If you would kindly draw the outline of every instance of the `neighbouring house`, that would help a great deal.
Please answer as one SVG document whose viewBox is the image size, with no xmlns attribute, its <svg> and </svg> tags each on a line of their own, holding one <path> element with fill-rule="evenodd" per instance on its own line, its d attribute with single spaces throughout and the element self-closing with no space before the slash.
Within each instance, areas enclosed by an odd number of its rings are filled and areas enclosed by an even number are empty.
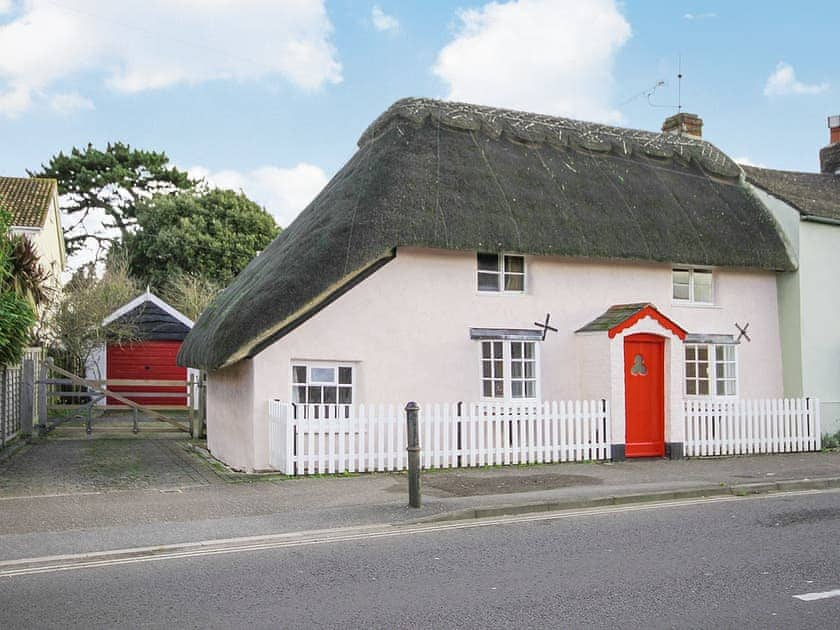
<svg viewBox="0 0 840 630">
<path fill-rule="evenodd" d="M 132 339 L 130 343 L 110 342 L 94 351 L 86 368 L 86 377 L 91 380 L 170 381 L 186 381 L 193 370 L 189 371 L 175 362 L 183 341 L 194 324 L 191 320 L 159 297 L 148 291 L 117 309 L 102 321 L 104 327 L 121 325 L 130 327 Z M 123 392 L 142 393 L 144 396 L 126 396 L 130 400 L 147 406 L 182 406 L 187 404 L 186 386 L 156 385 L 109 385 L 109 389 L 118 393 Z M 122 403 L 108 397 L 107 404 L 117 406 Z M 182 392 L 184 397 L 175 397 L 170 394 Z M 99 404 L 106 404 L 104 399 Z"/>
<path fill-rule="evenodd" d="M 213 454 L 238 470 L 268 469 L 268 400 L 324 404 L 597 399 L 610 402 L 613 456 L 680 455 L 685 437 L 681 411 L 683 398 L 779 397 L 783 391 L 782 346 L 779 326 L 777 273 L 794 271 L 795 263 L 772 215 L 747 188 L 741 169 L 727 155 L 699 137 L 699 118 L 683 113 L 667 121 L 665 134 L 632 130 L 541 115 L 425 99 L 397 101 L 362 134 L 356 153 L 315 199 L 206 309 L 180 348 L 179 364 L 208 370 L 208 445 Z"/>
<path fill-rule="evenodd" d="M 836 325 L 840 311 L 840 292 L 837 280 L 837 268 L 840 262 L 840 116 L 831 116 L 828 120 L 831 143 L 820 151 L 821 173 L 793 172 L 743 166 L 747 180 L 760 200 L 774 215 L 783 230 L 797 264 L 796 271 L 778 274 L 778 285 L 780 308 L 779 313 L 782 339 L 785 394 L 789 396 L 809 395 L 820 398 L 824 431 L 832 433 L 840 430 L 840 328 Z"/>
<path fill-rule="evenodd" d="M 61 276 L 66 264 L 65 246 L 61 223 L 56 179 L 43 178 L 14 177 L 0 177 L 0 206 L 7 208 L 12 214 L 11 233 L 26 235 L 32 242 L 40 258 L 41 265 L 50 277 L 49 284 L 52 289 L 57 290 L 61 287 Z"/>
</svg>

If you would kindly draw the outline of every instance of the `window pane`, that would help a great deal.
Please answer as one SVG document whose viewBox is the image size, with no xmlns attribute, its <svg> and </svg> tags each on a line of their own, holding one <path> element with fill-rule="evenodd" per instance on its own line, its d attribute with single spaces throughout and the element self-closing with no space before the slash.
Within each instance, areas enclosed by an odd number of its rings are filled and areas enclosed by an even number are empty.
<svg viewBox="0 0 840 630">
<path fill-rule="evenodd" d="M 523 343 L 524 349 L 524 355 L 526 359 L 534 359 L 534 353 L 535 345 L 533 342 Z"/>
<path fill-rule="evenodd" d="M 696 377 L 697 373 L 696 372 L 696 364 L 692 363 L 687 363 L 686 366 L 686 377 L 691 378 Z"/>
<path fill-rule="evenodd" d="M 707 380 L 702 380 L 698 382 L 698 395 L 709 395 L 709 384 Z"/>
<path fill-rule="evenodd" d="M 338 391 L 339 398 L 338 402 L 342 404 L 352 404 L 352 388 L 348 387 L 340 387 Z"/>
<path fill-rule="evenodd" d="M 294 398 L 293 402 L 298 403 L 306 403 L 306 387 L 301 386 L 293 388 Z"/>
<path fill-rule="evenodd" d="M 522 378 L 522 363 L 517 361 L 511 364 L 511 378 Z"/>
<path fill-rule="evenodd" d="M 504 373 L 503 368 L 503 362 L 501 361 L 495 361 L 494 364 L 494 369 L 495 373 L 494 376 L 498 378 L 502 377 Z"/>
<path fill-rule="evenodd" d="M 339 367 L 339 384 L 352 384 L 352 367 Z"/>
<path fill-rule="evenodd" d="M 518 256 L 505 256 L 505 271 L 507 272 L 524 273 L 524 257 Z"/>
<path fill-rule="evenodd" d="M 298 383 L 306 383 L 306 366 L 293 366 L 293 382 Z"/>
<path fill-rule="evenodd" d="M 511 383 L 512 389 L 512 398 L 521 398 L 523 395 L 522 383 L 519 381 L 515 381 Z"/>
<path fill-rule="evenodd" d="M 721 363 L 717 363 L 716 366 L 716 377 L 719 378 L 723 378 L 725 375 L 725 364 Z"/>
<path fill-rule="evenodd" d="M 697 348 L 697 359 L 704 362 L 708 361 L 708 348 L 705 346 L 701 346 Z"/>
<path fill-rule="evenodd" d="M 532 362 L 526 362 L 524 365 L 525 370 L 524 371 L 524 376 L 527 378 L 535 378 L 535 364 Z"/>
<path fill-rule="evenodd" d="M 696 381 L 690 380 L 686 382 L 686 393 L 690 395 L 696 395 L 697 391 L 696 385 Z"/>
<path fill-rule="evenodd" d="M 735 347 L 732 345 L 723 346 L 724 350 L 724 357 L 726 361 L 735 361 Z"/>
<path fill-rule="evenodd" d="M 495 358 L 500 359 L 503 357 L 503 346 L 502 342 L 493 342 L 494 356 Z"/>
<path fill-rule="evenodd" d="M 735 381 L 726 381 L 724 386 L 724 390 L 723 394 L 729 396 L 734 396 L 736 393 L 735 389 L 736 385 Z"/>
<path fill-rule="evenodd" d="M 524 276 L 518 275 L 507 275 L 506 273 L 504 281 L 504 287 L 505 291 L 524 291 Z"/>
<path fill-rule="evenodd" d="M 324 403 L 337 403 L 337 387 L 323 387 L 323 393 Z"/>
<path fill-rule="evenodd" d="M 672 273 L 673 295 L 673 299 L 679 299 L 688 300 L 690 296 L 689 289 L 689 282 L 690 274 L 688 270 L 674 269 Z"/>
<path fill-rule="evenodd" d="M 492 363 L 488 361 L 482 361 L 482 376 L 485 378 L 490 378 L 493 376 L 492 371 Z"/>
<path fill-rule="evenodd" d="M 334 367 L 310 367 L 310 382 L 315 383 L 324 383 L 331 384 L 335 383 L 335 373 L 336 371 Z"/>
<path fill-rule="evenodd" d="M 504 382 L 500 380 L 494 382 L 494 397 L 503 398 L 504 396 Z"/>
<path fill-rule="evenodd" d="M 720 345 L 716 346 L 715 347 L 715 357 L 717 361 L 723 361 L 724 359 L 724 346 Z"/>
<path fill-rule="evenodd" d="M 482 272 L 478 272 L 478 291 L 499 291 L 499 278 L 498 274 Z"/>
<path fill-rule="evenodd" d="M 492 358 L 492 342 L 482 342 L 482 354 L 483 358 L 487 359 Z"/>
<path fill-rule="evenodd" d="M 522 354 L 522 343 L 516 342 L 511 342 L 511 355 L 513 359 L 517 359 L 521 358 Z"/>
<path fill-rule="evenodd" d="M 707 270 L 694 270 L 693 274 L 694 288 L 694 301 L 699 302 L 712 303 L 712 272 Z"/>
<path fill-rule="evenodd" d="M 689 360 L 694 360 L 696 357 L 696 350 L 694 346 L 687 346 L 685 347 L 685 351 L 686 359 Z"/>
<path fill-rule="evenodd" d="M 733 379 L 736 378 L 736 367 L 734 363 L 725 363 L 725 369 L 724 376 L 729 379 Z"/>
<path fill-rule="evenodd" d="M 483 397 L 493 397 L 493 382 L 488 380 L 483 382 Z"/>
<path fill-rule="evenodd" d="M 318 403 L 322 402 L 322 396 L 321 398 L 322 388 L 315 386 L 310 386 L 307 390 L 308 396 L 307 403 Z"/>
<path fill-rule="evenodd" d="M 487 271 L 499 271 L 499 257 L 497 254 L 479 253 L 477 255 L 477 262 L 478 270 Z"/>
<path fill-rule="evenodd" d="M 525 382 L 525 396 L 528 398 L 535 398 L 536 396 L 535 390 L 536 386 L 536 383 L 532 381 Z"/>
</svg>

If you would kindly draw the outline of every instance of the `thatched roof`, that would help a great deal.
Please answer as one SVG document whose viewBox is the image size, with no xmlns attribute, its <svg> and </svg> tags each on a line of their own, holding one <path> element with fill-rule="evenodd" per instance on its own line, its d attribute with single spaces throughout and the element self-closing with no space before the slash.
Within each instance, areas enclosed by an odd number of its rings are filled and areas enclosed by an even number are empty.
<svg viewBox="0 0 840 630">
<path fill-rule="evenodd" d="M 256 354 L 394 255 L 396 248 L 410 246 L 469 251 L 509 252 L 630 261 L 655 261 L 782 270 L 793 268 L 772 218 L 740 182 L 740 168 L 711 144 L 695 138 L 637 131 L 533 114 L 424 99 L 405 99 L 394 104 L 365 131 L 359 142 L 359 150 L 297 219 L 270 244 L 203 313 L 182 347 L 178 362 L 211 370 Z"/>
<path fill-rule="evenodd" d="M 0 177 L 0 207 L 8 210 L 12 216 L 12 225 L 16 227 L 41 228 L 45 225 L 50 203 L 56 193 L 57 185 L 56 179 L 20 177 Z"/>
<path fill-rule="evenodd" d="M 743 165 L 743 169 L 749 182 L 787 203 L 796 209 L 803 215 L 840 220 L 840 176 L 832 174 L 797 172 L 760 168 Z"/>
</svg>

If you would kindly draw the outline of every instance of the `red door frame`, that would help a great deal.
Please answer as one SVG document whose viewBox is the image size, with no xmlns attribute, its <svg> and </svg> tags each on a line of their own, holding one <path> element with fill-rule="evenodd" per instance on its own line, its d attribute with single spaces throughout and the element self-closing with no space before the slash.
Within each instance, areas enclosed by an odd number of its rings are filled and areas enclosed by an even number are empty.
<svg viewBox="0 0 840 630">
<path fill-rule="evenodd" d="M 624 337 L 625 425 L 625 457 L 665 457 L 665 338 L 654 334 L 639 333 Z M 639 374 L 639 366 L 634 373 L 635 356 L 642 354 L 644 374 Z"/>
</svg>

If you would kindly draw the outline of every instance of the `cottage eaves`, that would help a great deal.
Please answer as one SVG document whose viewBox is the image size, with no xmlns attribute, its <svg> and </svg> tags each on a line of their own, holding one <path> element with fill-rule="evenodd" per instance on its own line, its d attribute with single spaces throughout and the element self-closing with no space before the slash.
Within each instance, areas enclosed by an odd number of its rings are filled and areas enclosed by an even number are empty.
<svg viewBox="0 0 840 630">
<path fill-rule="evenodd" d="M 787 271 L 794 268 L 771 215 L 748 191 L 734 162 L 708 142 L 684 136 L 638 131 L 528 113 L 424 99 L 405 99 L 394 104 L 367 129 L 360 139 L 358 151 L 299 216 L 206 308 L 182 346 L 178 363 L 213 370 L 258 353 L 390 259 L 400 247 L 423 247 L 465 251 L 512 252 L 605 260 L 671 262 Z"/>
</svg>

